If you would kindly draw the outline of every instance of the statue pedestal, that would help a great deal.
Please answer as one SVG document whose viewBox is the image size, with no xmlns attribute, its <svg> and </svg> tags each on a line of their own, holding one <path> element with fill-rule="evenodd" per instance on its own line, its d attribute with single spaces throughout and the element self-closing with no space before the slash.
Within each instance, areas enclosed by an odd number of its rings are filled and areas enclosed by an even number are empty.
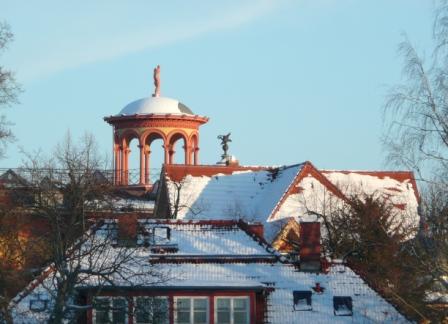
<svg viewBox="0 0 448 324">
<path fill-rule="evenodd" d="M 216 163 L 218 165 L 228 166 L 231 165 L 239 165 L 239 161 L 233 156 L 227 155 L 223 155 L 221 160 Z"/>
<path fill-rule="evenodd" d="M 217 165 L 221 165 L 225 166 L 228 165 L 228 160 L 225 160 L 223 159 L 219 161 L 215 164 Z"/>
</svg>

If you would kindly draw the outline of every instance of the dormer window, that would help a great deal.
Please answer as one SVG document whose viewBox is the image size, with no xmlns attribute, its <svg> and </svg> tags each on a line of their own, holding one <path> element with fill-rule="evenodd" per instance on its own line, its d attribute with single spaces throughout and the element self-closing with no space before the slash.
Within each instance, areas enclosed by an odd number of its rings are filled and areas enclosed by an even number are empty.
<svg viewBox="0 0 448 324">
<path fill-rule="evenodd" d="M 293 291 L 294 310 L 297 311 L 311 311 L 312 309 L 312 292 L 310 291 Z"/>
<path fill-rule="evenodd" d="M 42 312 L 46 310 L 48 305 L 48 301 L 49 301 L 47 297 L 40 295 L 42 294 L 37 294 L 36 298 L 34 298 L 30 300 L 29 309 L 34 312 Z"/>
<path fill-rule="evenodd" d="M 153 232 L 154 242 L 155 244 L 166 243 L 170 241 L 171 231 L 171 230 L 169 227 L 165 226 L 157 226 L 153 228 Z"/>
<path fill-rule="evenodd" d="M 333 296 L 334 315 L 339 316 L 352 316 L 353 314 L 352 297 L 348 296 Z"/>
<path fill-rule="evenodd" d="M 171 229 L 167 226 L 157 226 L 152 229 L 153 237 L 153 243 L 151 247 L 151 252 L 159 254 L 174 253 L 178 252 L 178 245 L 175 243 L 171 243 Z"/>
</svg>

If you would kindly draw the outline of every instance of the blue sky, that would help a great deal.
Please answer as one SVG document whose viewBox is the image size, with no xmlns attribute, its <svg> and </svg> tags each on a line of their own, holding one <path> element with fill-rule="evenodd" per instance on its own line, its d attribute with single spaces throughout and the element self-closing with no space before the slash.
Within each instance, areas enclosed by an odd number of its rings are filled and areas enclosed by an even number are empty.
<svg viewBox="0 0 448 324">
<path fill-rule="evenodd" d="M 4 111 L 14 124 L 13 128 L 17 141 L 8 147 L 7 157 L 0 161 L 0 167 L 17 167 L 22 159 L 20 147 L 29 152 L 39 149 L 49 153 L 69 129 L 75 137 L 87 131 L 95 134 L 101 150 L 110 154 L 112 143 L 111 127 L 101 118 L 118 113 L 127 103 L 152 94 L 152 69 L 159 63 L 162 68 L 162 95 L 180 100 L 198 114 L 210 117 L 210 122 L 201 128 L 200 159 L 203 164 L 215 163 L 222 153 L 216 135 L 232 132 L 230 152 L 246 165 L 289 164 L 310 160 L 319 168 L 342 169 L 380 169 L 385 167 L 380 138 L 383 131 L 381 109 L 388 86 L 400 82 L 401 60 L 396 51 L 404 31 L 422 54 L 430 55 L 433 2 L 428 0 L 339 0 L 177 1 L 23 1 L 1 0 L 0 19 L 10 24 L 16 38 L 0 59 L 0 63 L 14 70 L 25 91 L 20 96 L 21 103 Z"/>
</svg>

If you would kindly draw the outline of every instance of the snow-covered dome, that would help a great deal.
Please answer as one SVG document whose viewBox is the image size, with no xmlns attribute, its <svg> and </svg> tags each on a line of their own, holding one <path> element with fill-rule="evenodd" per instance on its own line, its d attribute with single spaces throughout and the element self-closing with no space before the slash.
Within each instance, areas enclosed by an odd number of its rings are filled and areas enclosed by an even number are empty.
<svg viewBox="0 0 448 324">
<path fill-rule="evenodd" d="M 151 114 L 182 114 L 193 115 L 193 112 L 186 106 L 177 100 L 165 97 L 150 97 L 141 99 L 132 102 L 126 106 L 120 111 L 119 115 Z"/>
</svg>

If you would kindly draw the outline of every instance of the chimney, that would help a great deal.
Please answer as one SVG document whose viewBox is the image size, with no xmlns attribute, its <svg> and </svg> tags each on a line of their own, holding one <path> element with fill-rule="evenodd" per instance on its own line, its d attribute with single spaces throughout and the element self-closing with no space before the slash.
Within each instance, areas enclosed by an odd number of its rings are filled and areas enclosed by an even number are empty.
<svg viewBox="0 0 448 324">
<path fill-rule="evenodd" d="M 320 223 L 318 222 L 301 222 L 300 225 L 300 266 L 301 270 L 308 271 L 321 271 L 321 260 Z"/>
<path fill-rule="evenodd" d="M 125 214 L 118 218 L 118 245 L 130 246 L 135 245 L 137 241 L 138 219 L 136 214 Z"/>
</svg>

